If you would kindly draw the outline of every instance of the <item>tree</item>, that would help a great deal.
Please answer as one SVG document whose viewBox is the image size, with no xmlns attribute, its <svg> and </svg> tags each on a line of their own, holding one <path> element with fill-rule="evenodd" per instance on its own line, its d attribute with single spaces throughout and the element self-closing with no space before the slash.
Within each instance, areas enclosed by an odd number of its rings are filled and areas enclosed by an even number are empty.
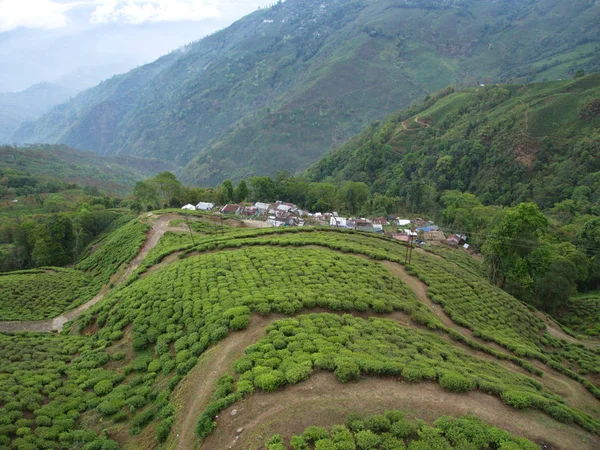
<svg viewBox="0 0 600 450">
<path fill-rule="evenodd" d="M 147 206 L 151 206 L 153 208 L 157 208 L 159 200 L 158 194 L 152 185 L 147 181 L 136 182 L 133 192 L 135 198 L 135 202 L 140 205 L 141 209 L 143 209 Z"/>
<path fill-rule="evenodd" d="M 239 202 L 243 202 L 247 200 L 249 192 L 247 184 L 245 180 L 241 180 L 237 187 L 236 186 L 235 195 L 235 200 Z"/>
<path fill-rule="evenodd" d="M 594 218 L 585 223 L 582 229 L 577 236 L 577 245 L 589 258 L 590 266 L 588 279 L 586 283 L 586 287 L 593 289 L 600 287 L 600 218 Z"/>
<path fill-rule="evenodd" d="M 181 184 L 173 174 L 169 172 L 163 172 L 153 177 L 141 182 L 136 183 L 133 193 L 136 201 L 144 207 L 156 208 L 161 207 L 173 206 L 180 202 L 179 197 L 182 196 L 183 189 Z"/>
<path fill-rule="evenodd" d="M 227 203 L 232 201 L 234 197 L 234 189 L 231 180 L 224 180 L 221 186 L 222 194 L 224 203 Z"/>
<path fill-rule="evenodd" d="M 276 192 L 275 185 L 272 179 L 266 176 L 260 177 L 252 177 L 250 180 L 251 192 L 251 196 L 252 200 L 256 201 L 267 202 L 276 201 Z"/>
<path fill-rule="evenodd" d="M 533 293 L 534 281 L 530 272 L 527 257 L 539 247 L 541 238 L 546 235 L 549 223 L 547 218 L 543 215 L 538 206 L 532 203 L 521 203 L 516 207 L 509 210 L 483 246 L 484 262 L 487 268 L 490 280 L 522 300 L 531 300 Z"/>
<path fill-rule="evenodd" d="M 359 182 L 349 182 L 344 185 L 340 192 L 340 199 L 343 203 L 346 211 L 352 214 L 358 214 L 368 201 L 370 196 L 370 192 L 368 187 L 365 183 Z"/>
</svg>

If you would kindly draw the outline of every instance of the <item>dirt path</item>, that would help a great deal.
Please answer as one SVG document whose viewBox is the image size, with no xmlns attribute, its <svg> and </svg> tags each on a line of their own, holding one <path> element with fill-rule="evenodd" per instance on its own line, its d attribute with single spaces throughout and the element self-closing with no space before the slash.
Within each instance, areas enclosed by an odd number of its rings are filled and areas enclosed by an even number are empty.
<svg viewBox="0 0 600 450">
<path fill-rule="evenodd" d="M 391 378 L 366 377 L 355 383 L 341 384 L 331 373 L 318 372 L 305 382 L 270 393 L 255 393 L 222 412 L 217 420 L 217 428 L 201 445 L 201 449 L 261 449 L 266 439 L 274 434 L 289 435 L 302 432 L 309 425 L 329 426 L 343 422 L 349 412 L 358 412 L 362 414 L 379 413 L 391 409 L 401 409 L 412 415 L 431 421 L 445 414 L 457 416 L 469 414 L 475 415 L 489 423 L 530 439 L 540 444 L 545 443 L 551 450 L 594 450 L 600 447 L 600 437 L 590 434 L 575 426 L 562 424 L 535 410 L 520 411 L 506 406 L 500 399 L 475 391 L 459 394 L 448 392 L 433 383 L 413 384 L 395 381 Z M 234 416 L 230 415 L 233 409 L 238 410 Z"/>
<path fill-rule="evenodd" d="M 418 116 L 416 117 L 415 118 L 415 122 L 421 126 L 425 128 L 430 128 L 431 125 L 423 121 L 420 121 Z"/>
<path fill-rule="evenodd" d="M 219 377 L 230 372 L 232 363 L 241 357 L 246 347 L 259 340 L 264 334 L 265 328 L 273 322 L 287 316 L 274 314 L 267 317 L 253 315 L 249 327 L 241 332 L 232 333 L 225 339 L 202 355 L 199 362 L 177 387 L 173 395 L 174 400 L 180 407 L 176 423 L 171 433 L 174 442 L 167 448 L 175 448 L 179 450 L 189 450 L 198 446 L 198 440 L 195 434 L 195 425 L 202 411 L 209 403 Z"/>
<path fill-rule="evenodd" d="M 545 314 L 539 311 L 536 311 L 536 316 L 543 320 L 546 325 L 548 333 L 556 338 L 561 339 L 569 343 L 574 344 L 581 344 L 595 349 L 600 348 L 600 342 L 597 340 L 583 340 L 575 338 L 569 335 L 563 331 L 559 324 Z"/>
<path fill-rule="evenodd" d="M 150 250 L 156 246 L 160 239 L 169 228 L 169 222 L 181 217 L 177 215 L 164 215 L 157 220 L 149 231 L 145 242 L 136 257 L 127 265 L 125 271 L 121 270 L 115 274 L 108 285 L 105 285 L 98 294 L 86 303 L 67 313 L 52 319 L 36 321 L 10 321 L 0 322 L 0 332 L 12 333 L 15 332 L 61 332 L 65 323 L 74 319 L 85 312 L 93 306 L 101 301 L 110 290 L 109 284 L 118 285 L 122 284 L 139 266 Z"/>
<path fill-rule="evenodd" d="M 283 395 L 287 400 L 282 403 L 276 400 L 271 401 L 270 394 L 258 394 L 261 412 L 255 417 L 253 411 L 242 425 L 230 415 L 232 410 L 244 411 L 248 402 L 253 403 L 253 396 L 232 406 L 227 412 L 222 413 L 215 435 L 228 437 L 209 437 L 207 441 L 201 445 L 195 434 L 195 425 L 202 411 L 209 403 L 219 378 L 223 375 L 232 373 L 232 364 L 243 355 L 246 347 L 257 342 L 264 334 L 266 328 L 275 321 L 289 316 L 275 314 L 267 317 L 253 315 L 249 327 L 244 331 L 232 334 L 202 355 L 199 362 L 177 387 L 173 398 L 178 407 L 178 415 L 167 448 L 181 450 L 195 449 L 200 447 L 208 449 L 227 448 L 237 440 L 235 431 L 239 428 L 252 429 L 260 423 L 271 421 L 271 416 L 276 416 L 285 409 L 287 416 L 296 409 L 289 406 L 294 394 L 284 394 L 278 391 L 274 395 Z M 374 383 L 378 386 L 375 391 L 384 392 L 381 383 L 392 386 L 389 391 L 395 400 L 405 397 L 408 388 L 412 393 L 416 388 L 416 393 L 412 394 L 413 404 L 421 397 L 420 390 L 435 391 L 438 397 L 451 396 L 462 397 L 428 384 L 411 384 L 395 383 L 389 378 L 369 378 L 363 381 L 365 388 L 361 401 L 368 401 L 368 392 L 374 389 L 365 387 Z M 452 409 L 442 410 L 439 414 L 463 414 L 472 413 L 474 404 L 481 402 L 485 405 L 494 400 L 486 417 L 491 417 L 496 404 L 500 404 L 505 411 L 505 415 L 512 414 L 532 416 L 538 421 L 554 422 L 543 414 L 533 411 L 523 413 L 507 407 L 499 400 L 481 393 L 467 394 L 480 400 L 459 403 L 461 408 L 459 413 Z M 506 361 L 499 362 L 489 355 L 449 340 L 448 342 L 459 347 L 466 353 L 479 358 L 499 363 L 508 369 L 530 376 L 526 371 Z M 393 320 L 404 326 L 416 327 L 401 314 L 377 315 L 366 313 L 352 313 L 359 317 L 376 316 Z M 337 389 L 346 386 L 336 382 L 331 376 L 330 392 L 336 391 L 336 399 L 343 403 L 354 396 L 337 395 Z M 307 421 L 305 427 L 316 423 L 323 424 L 322 419 L 315 420 L 311 411 L 304 418 L 291 414 L 294 419 Z M 232 448 L 259 448 L 267 436 L 262 434 L 253 447 L 247 447 L 249 441 L 244 441 L 238 446 Z M 580 389 L 587 407 L 598 407 L 585 389 Z M 378 406 L 378 400 L 372 403 L 358 406 L 354 405 L 355 410 L 366 412 Z M 310 385 L 320 385 L 323 373 L 316 373 L 306 382 Z M 579 433 L 582 437 L 586 433 L 576 427 L 563 426 L 564 430 L 571 429 L 573 434 Z M 339 421 L 348 411 L 347 407 L 334 406 L 340 408 Z M 304 314 L 332 311 L 317 309 L 297 313 Z M 285 393 L 289 390 L 302 389 L 298 386 L 285 388 Z M 404 407 L 395 403 L 386 408 Z M 436 403 L 435 399 L 429 398 L 428 403 Z M 575 399 L 569 398 L 568 404 L 574 403 Z M 504 423 L 490 422 L 504 427 Z M 426 410 L 430 410 L 431 405 L 426 404 Z M 547 384 L 548 379 L 539 380 Z M 506 423 L 515 421 L 507 418 Z M 559 387 L 563 382 L 558 379 Z M 269 404 L 263 404 L 267 399 Z M 224 425 L 225 430 L 219 429 Z"/>
</svg>

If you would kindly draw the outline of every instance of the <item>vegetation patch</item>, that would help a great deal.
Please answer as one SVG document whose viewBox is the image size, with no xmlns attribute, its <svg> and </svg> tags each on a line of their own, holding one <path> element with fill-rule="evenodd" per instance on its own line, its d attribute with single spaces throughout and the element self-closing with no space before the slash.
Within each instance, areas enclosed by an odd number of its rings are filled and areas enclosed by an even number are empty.
<svg viewBox="0 0 600 450">
<path fill-rule="evenodd" d="M 524 438 L 513 435 L 508 432 L 492 426 L 473 416 L 466 416 L 458 418 L 443 416 L 430 424 L 419 419 L 410 420 L 403 411 L 396 410 L 365 417 L 354 413 L 347 417 L 345 424 L 336 425 L 328 429 L 317 426 L 308 427 L 302 434 L 292 436 L 288 439 L 276 434 L 266 441 L 264 450 L 308 450 L 312 449 L 325 450 L 441 450 L 460 449 L 483 450 L 491 449 L 508 450 L 539 450 L 539 446 Z"/>
<path fill-rule="evenodd" d="M 55 317 L 85 302 L 94 296 L 97 291 L 96 285 L 88 274 L 76 270 L 61 268 L 46 268 L 41 269 L 2 274 L 0 276 L 0 320 L 35 320 Z"/>
<path fill-rule="evenodd" d="M 365 320 L 348 315 L 340 316 L 323 313 L 280 320 L 267 328 L 267 336 L 245 350 L 246 355 L 234 364 L 237 389 L 217 390 L 222 394 L 204 410 L 197 424 L 196 431 L 199 437 L 206 437 L 215 427 L 214 418 L 218 413 L 254 390 L 272 391 L 290 384 L 295 384 L 309 377 L 314 370 L 331 370 L 341 383 L 356 381 L 361 375 L 392 376 L 411 382 L 437 381 L 442 387 L 457 393 L 477 389 L 500 398 L 508 405 L 518 409 L 536 408 L 563 422 L 574 422 L 591 432 L 598 432 L 600 423 L 588 415 L 565 406 L 562 398 L 544 389 L 540 383 L 522 375 L 512 372 L 497 364 L 483 361 L 466 354 L 431 333 L 405 328 L 392 321 L 372 318 Z"/>
<path fill-rule="evenodd" d="M 595 293 L 584 294 L 571 298 L 566 304 L 561 307 L 558 315 L 562 324 L 575 331 L 582 334 L 592 336 L 596 336 L 600 335 L 600 293 L 594 292 Z"/>
</svg>

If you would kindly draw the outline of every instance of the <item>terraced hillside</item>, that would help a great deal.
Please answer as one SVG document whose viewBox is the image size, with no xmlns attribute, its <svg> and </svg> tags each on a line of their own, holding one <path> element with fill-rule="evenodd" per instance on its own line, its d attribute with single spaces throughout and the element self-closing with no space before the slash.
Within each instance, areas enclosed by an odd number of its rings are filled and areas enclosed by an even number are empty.
<svg viewBox="0 0 600 450">
<path fill-rule="evenodd" d="M 416 250 L 411 267 L 404 265 L 405 245 L 382 237 L 325 228 L 255 229 L 217 226 L 212 217 L 199 215 L 191 237 L 175 214 L 144 218 L 150 230 L 143 245 L 130 245 L 139 253 L 88 275 L 104 279 L 105 272 L 118 274 L 93 303 L 69 316 L 60 334 L 36 333 L 35 322 L 26 323 L 17 334 L 0 334 L 0 357 L 7 362 L 0 373 L 0 448 L 171 449 L 399 449 L 406 448 L 595 449 L 600 446 L 600 354 L 597 340 L 573 338 L 482 278 L 472 263 L 448 250 L 436 254 Z M 106 239 L 119 247 L 121 228 Z"/>
</svg>

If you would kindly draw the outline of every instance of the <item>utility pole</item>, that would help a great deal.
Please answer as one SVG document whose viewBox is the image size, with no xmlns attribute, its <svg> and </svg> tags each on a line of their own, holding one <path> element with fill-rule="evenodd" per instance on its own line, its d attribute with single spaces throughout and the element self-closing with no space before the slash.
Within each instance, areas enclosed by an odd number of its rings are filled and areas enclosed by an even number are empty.
<svg viewBox="0 0 600 450">
<path fill-rule="evenodd" d="M 407 245 L 406 249 L 405 262 L 405 266 L 408 265 L 408 260 L 409 250 L 411 238 L 411 236 L 409 232 Z"/>
<path fill-rule="evenodd" d="M 187 214 L 185 216 L 186 224 L 187 224 L 190 236 L 193 245 L 195 248 L 195 242 L 193 236 L 193 235 L 189 221 L 189 218 Z"/>
<path fill-rule="evenodd" d="M 410 251 L 409 256 L 408 263 L 410 266 L 412 259 L 413 243 L 414 225 L 413 223 L 411 226 L 411 233 L 409 237 L 409 245 Z"/>
</svg>

